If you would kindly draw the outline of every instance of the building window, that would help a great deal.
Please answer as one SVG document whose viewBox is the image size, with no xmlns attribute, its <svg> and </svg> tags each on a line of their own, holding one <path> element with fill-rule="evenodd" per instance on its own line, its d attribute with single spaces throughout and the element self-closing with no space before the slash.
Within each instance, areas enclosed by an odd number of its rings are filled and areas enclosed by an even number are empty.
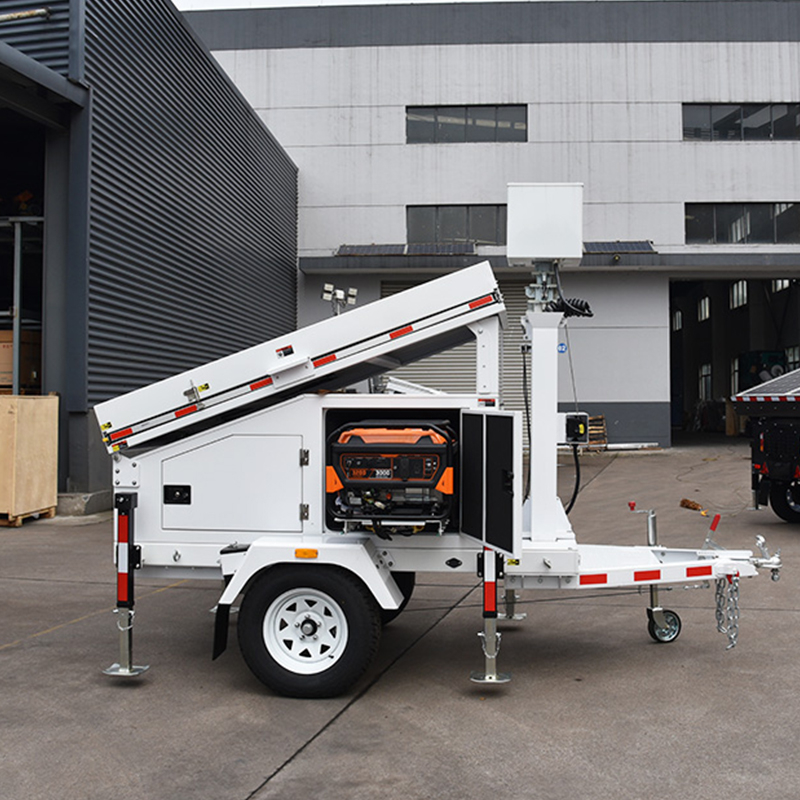
<svg viewBox="0 0 800 800">
<path fill-rule="evenodd" d="M 800 346 L 792 346 L 785 349 L 787 371 L 792 371 L 800 368 Z"/>
<path fill-rule="evenodd" d="M 731 359 L 730 366 L 730 390 L 732 395 L 738 393 L 739 389 L 739 357 L 736 356 Z"/>
<path fill-rule="evenodd" d="M 466 106 L 406 107 L 407 143 L 453 143 L 476 142 L 527 142 L 527 105 L 477 105 Z"/>
<path fill-rule="evenodd" d="M 683 104 L 683 140 L 702 141 L 761 141 L 800 140 L 800 103 L 767 104 Z"/>
<path fill-rule="evenodd" d="M 729 295 L 730 307 L 732 309 L 740 308 L 747 304 L 747 282 L 743 280 L 731 283 Z"/>
<path fill-rule="evenodd" d="M 698 321 L 704 321 L 710 319 L 710 298 L 707 296 L 703 296 L 698 302 Z"/>
<path fill-rule="evenodd" d="M 702 401 L 707 401 L 712 399 L 711 368 L 711 364 L 702 364 L 699 369 L 699 384 L 698 388 L 699 392 L 699 399 Z"/>
<path fill-rule="evenodd" d="M 687 244 L 800 244 L 800 203 L 686 203 L 685 208 L 685 238 Z"/>
<path fill-rule="evenodd" d="M 788 289 L 790 285 L 790 279 L 773 279 L 772 282 L 772 292 L 775 293 Z"/>
<path fill-rule="evenodd" d="M 675 332 L 682 330 L 683 321 L 682 320 L 682 311 L 678 309 L 673 312 L 672 317 L 672 331 Z"/>
<path fill-rule="evenodd" d="M 506 205 L 442 205 L 438 206 L 407 206 L 407 244 L 428 244 L 432 243 L 449 244 L 472 243 L 478 245 L 506 245 Z"/>
</svg>

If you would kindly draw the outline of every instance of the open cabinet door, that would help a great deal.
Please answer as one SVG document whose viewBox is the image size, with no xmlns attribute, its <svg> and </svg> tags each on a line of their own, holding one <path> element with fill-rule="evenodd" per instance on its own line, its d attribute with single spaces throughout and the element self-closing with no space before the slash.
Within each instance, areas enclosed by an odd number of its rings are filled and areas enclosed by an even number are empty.
<svg viewBox="0 0 800 800">
<path fill-rule="evenodd" d="M 521 419 L 519 413 L 488 410 L 463 411 L 461 417 L 461 529 L 463 533 L 488 547 L 510 556 L 518 555 L 521 548 L 522 478 Z"/>
</svg>

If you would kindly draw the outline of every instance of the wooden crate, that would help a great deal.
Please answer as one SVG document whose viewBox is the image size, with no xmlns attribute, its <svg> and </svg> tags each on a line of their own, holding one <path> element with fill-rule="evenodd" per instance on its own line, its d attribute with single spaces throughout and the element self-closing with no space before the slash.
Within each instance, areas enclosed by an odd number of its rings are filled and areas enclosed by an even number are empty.
<svg viewBox="0 0 800 800">
<path fill-rule="evenodd" d="M 606 449 L 608 445 L 606 424 L 604 416 L 589 416 L 589 438 L 588 447 L 594 449 Z"/>
<path fill-rule="evenodd" d="M 19 526 L 24 518 L 34 515 L 54 516 L 57 503 L 58 427 L 58 396 L 0 396 L 0 524 Z"/>
</svg>

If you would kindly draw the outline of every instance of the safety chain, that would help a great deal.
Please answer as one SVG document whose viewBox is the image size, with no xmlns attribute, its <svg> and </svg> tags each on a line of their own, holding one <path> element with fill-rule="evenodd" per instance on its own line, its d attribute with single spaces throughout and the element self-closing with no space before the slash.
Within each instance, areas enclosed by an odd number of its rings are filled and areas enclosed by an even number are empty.
<svg viewBox="0 0 800 800">
<path fill-rule="evenodd" d="M 724 577 L 716 580 L 716 612 L 717 630 L 728 635 L 729 644 L 726 649 L 731 649 L 736 646 L 738 639 L 740 610 L 739 609 L 739 579 L 738 575 Z"/>
<path fill-rule="evenodd" d="M 715 594 L 716 606 L 715 613 L 718 633 L 726 633 L 725 617 L 726 597 L 726 578 L 721 578 L 716 580 Z"/>
</svg>

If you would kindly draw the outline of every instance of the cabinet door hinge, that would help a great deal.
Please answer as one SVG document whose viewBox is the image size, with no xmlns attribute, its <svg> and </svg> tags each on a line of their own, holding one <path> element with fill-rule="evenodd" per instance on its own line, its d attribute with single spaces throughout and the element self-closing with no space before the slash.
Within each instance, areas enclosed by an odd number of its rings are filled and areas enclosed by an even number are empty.
<svg viewBox="0 0 800 800">
<path fill-rule="evenodd" d="M 309 520 L 309 504 L 300 504 L 300 520 Z"/>
<path fill-rule="evenodd" d="M 299 454 L 299 462 L 300 466 L 308 466 L 310 457 L 308 449 L 300 449 Z"/>
</svg>

